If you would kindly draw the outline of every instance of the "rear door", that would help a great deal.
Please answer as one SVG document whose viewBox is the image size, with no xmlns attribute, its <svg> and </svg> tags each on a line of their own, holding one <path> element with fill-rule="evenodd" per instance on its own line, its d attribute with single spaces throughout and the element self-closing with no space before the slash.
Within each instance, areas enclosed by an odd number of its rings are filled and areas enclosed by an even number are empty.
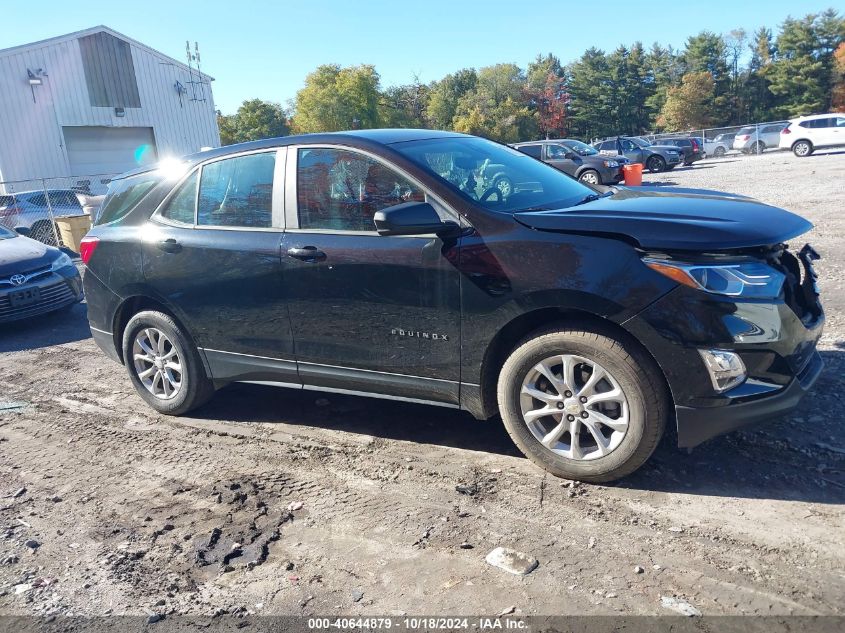
<svg viewBox="0 0 845 633">
<path fill-rule="evenodd" d="M 355 149 L 333 146 L 300 146 L 289 154 L 287 182 L 287 227 L 282 246 L 282 284 L 290 314 L 300 376 L 304 384 L 345 391 L 375 393 L 457 405 L 459 398 L 460 360 L 460 277 L 456 268 L 460 238 L 449 238 L 445 241 L 435 236 L 378 236 L 372 218 L 377 210 L 405 202 L 428 201 L 445 219 L 459 219 L 413 179 L 379 158 Z"/>
<path fill-rule="evenodd" d="M 216 379 L 240 379 L 297 381 L 289 319 L 280 283 L 279 249 L 284 227 L 284 168 L 287 150 L 272 149 L 244 153 L 209 161 L 187 175 L 158 209 L 147 228 L 143 254 L 143 268 L 147 285 L 176 311 L 206 356 Z"/>
</svg>

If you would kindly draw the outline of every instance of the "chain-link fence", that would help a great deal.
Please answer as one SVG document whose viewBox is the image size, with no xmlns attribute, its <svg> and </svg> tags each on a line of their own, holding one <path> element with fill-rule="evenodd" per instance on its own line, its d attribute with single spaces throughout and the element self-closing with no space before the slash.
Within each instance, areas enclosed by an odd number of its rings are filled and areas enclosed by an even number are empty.
<svg viewBox="0 0 845 633">
<path fill-rule="evenodd" d="M 86 216 L 93 220 L 105 194 L 108 184 L 115 174 L 104 174 L 94 176 L 45 178 L 11 181 L 0 181 L 0 225 L 50 245 L 68 247 L 63 238 L 60 223 L 63 218 Z"/>
<path fill-rule="evenodd" d="M 657 144 L 661 139 L 680 138 L 696 138 L 702 142 L 708 158 L 719 158 L 729 154 L 735 156 L 758 155 L 764 152 L 778 150 L 781 131 L 789 125 L 789 121 L 772 121 L 752 123 L 743 125 L 709 128 L 670 133 L 655 133 L 644 136 L 651 142 Z"/>
</svg>

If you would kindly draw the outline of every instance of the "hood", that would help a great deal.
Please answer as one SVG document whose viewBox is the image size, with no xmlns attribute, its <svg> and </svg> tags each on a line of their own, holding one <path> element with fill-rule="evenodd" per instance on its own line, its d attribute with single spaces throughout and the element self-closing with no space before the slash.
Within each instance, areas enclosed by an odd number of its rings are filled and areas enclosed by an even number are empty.
<svg viewBox="0 0 845 633">
<path fill-rule="evenodd" d="M 649 191 L 621 187 L 614 195 L 569 208 L 552 211 L 518 212 L 513 215 L 518 222 L 535 229 L 560 232 L 626 235 L 642 248 L 673 250 L 719 250 L 757 247 L 780 243 L 809 231 L 813 225 L 802 217 L 743 196 L 707 190 L 674 188 L 663 191 Z"/>
<path fill-rule="evenodd" d="M 0 239 L 0 278 L 14 274 L 28 272 L 49 265 L 57 256 L 58 250 L 35 240 L 22 236 L 5 239 Z"/>
</svg>

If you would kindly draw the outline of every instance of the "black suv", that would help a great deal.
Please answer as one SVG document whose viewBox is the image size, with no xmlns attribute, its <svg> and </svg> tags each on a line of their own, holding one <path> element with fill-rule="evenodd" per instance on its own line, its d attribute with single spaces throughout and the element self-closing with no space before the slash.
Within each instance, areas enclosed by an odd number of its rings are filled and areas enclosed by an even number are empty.
<svg viewBox="0 0 845 633">
<path fill-rule="evenodd" d="M 481 420 L 500 415 L 517 446 L 535 463 L 559 476 L 603 482 L 629 474 L 648 459 L 669 423 L 676 423 L 679 445 L 689 447 L 748 422 L 767 419 L 792 408 L 815 381 L 823 364 L 815 348 L 824 320 L 814 283 L 811 247 L 794 252 L 784 244 L 812 227 L 800 216 L 742 197 L 697 190 L 649 191 L 611 188 L 603 194 L 512 148 L 472 136 L 424 130 L 375 130 L 270 139 L 213 150 L 116 179 L 81 253 L 87 269 L 84 279 L 92 335 L 108 356 L 124 364 L 138 393 L 157 411 L 178 416 L 206 403 L 217 388 L 235 380 L 384 397 L 464 409 Z M 511 180 L 507 192 L 478 172 L 492 165 Z"/>
<path fill-rule="evenodd" d="M 682 162 L 683 152 L 673 145 L 652 144 L 647 140 L 640 137 L 624 137 L 621 136 L 598 141 L 593 144 L 600 153 L 607 156 L 623 155 L 631 162 L 643 164 L 652 173 L 657 173 L 667 171 L 672 169 Z"/>
<path fill-rule="evenodd" d="M 663 146 L 667 146 L 671 145 L 677 147 L 682 151 L 683 155 L 682 161 L 685 166 L 689 166 L 705 157 L 705 151 L 701 140 L 693 137 L 685 138 L 674 137 L 672 138 L 663 138 L 655 140 L 654 143 Z"/>
<path fill-rule="evenodd" d="M 620 155 L 614 157 L 601 155 L 598 150 L 580 141 L 572 139 L 558 139 L 554 140 L 533 141 L 514 144 L 513 147 L 529 155 L 548 163 L 554 167 L 576 178 L 580 181 L 592 185 L 610 185 L 619 183 L 623 178 L 623 165 L 628 163 L 627 159 Z"/>
</svg>

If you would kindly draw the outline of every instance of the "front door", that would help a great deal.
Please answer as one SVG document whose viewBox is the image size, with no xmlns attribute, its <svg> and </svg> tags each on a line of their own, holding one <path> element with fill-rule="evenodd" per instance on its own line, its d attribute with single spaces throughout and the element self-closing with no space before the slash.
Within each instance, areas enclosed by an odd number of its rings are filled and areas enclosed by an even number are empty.
<svg viewBox="0 0 845 633">
<path fill-rule="evenodd" d="M 583 162 L 580 157 L 568 158 L 567 155 L 574 156 L 574 152 L 561 145 L 555 144 L 545 144 L 546 155 L 545 160 L 554 167 L 574 177 L 578 169 Z"/>
<path fill-rule="evenodd" d="M 378 236 L 372 219 L 375 211 L 408 201 L 428 201 L 447 217 L 450 213 L 411 179 L 370 155 L 338 147 L 300 147 L 288 155 L 287 229 L 281 246 L 282 282 L 290 315 L 300 378 L 307 385 L 457 404 L 460 375 L 460 278 L 453 262 L 457 262 L 459 238 L 443 240 L 434 236 Z"/>
<path fill-rule="evenodd" d="M 297 381 L 289 317 L 281 289 L 279 250 L 284 223 L 282 197 L 285 152 L 269 151 L 248 153 L 207 163 L 190 174 L 155 214 L 147 228 L 144 250 L 143 269 L 147 285 L 170 306 L 205 353 L 215 379 Z M 279 184 L 274 192 L 274 173 L 279 173 Z"/>
<path fill-rule="evenodd" d="M 642 148 L 641 148 L 630 140 L 622 138 L 618 140 L 618 144 L 617 148 L 620 153 L 634 163 L 644 163 L 644 154 Z"/>
</svg>

